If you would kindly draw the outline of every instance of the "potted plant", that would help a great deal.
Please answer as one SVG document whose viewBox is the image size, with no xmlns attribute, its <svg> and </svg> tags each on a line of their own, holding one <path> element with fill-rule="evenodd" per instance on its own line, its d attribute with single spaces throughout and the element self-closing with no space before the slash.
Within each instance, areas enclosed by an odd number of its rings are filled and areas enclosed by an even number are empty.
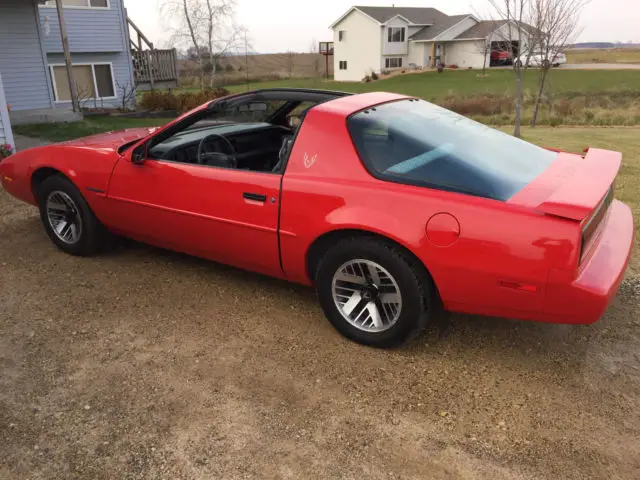
<svg viewBox="0 0 640 480">
<path fill-rule="evenodd" d="M 8 157 L 13 154 L 13 147 L 9 144 L 0 144 L 0 161 L 3 159 Z"/>
</svg>

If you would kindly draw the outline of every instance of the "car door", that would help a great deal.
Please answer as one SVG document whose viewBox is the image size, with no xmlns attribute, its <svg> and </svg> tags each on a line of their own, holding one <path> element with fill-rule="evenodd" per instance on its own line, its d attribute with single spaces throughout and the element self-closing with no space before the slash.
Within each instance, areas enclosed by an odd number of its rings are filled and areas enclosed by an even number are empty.
<svg viewBox="0 0 640 480">
<path fill-rule="evenodd" d="M 207 258 L 215 261 L 282 278 L 278 242 L 278 217 L 281 176 L 277 174 L 227 169 L 207 166 L 148 159 L 142 164 L 135 164 L 125 155 L 117 164 L 113 172 L 108 193 L 110 208 L 109 223 L 113 228 L 126 236 L 161 247 Z"/>
</svg>

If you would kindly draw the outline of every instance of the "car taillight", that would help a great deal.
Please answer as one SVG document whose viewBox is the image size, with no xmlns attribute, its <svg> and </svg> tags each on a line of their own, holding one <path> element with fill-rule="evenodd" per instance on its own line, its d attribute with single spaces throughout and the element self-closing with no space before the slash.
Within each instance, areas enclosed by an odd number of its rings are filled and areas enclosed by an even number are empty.
<svg viewBox="0 0 640 480">
<path fill-rule="evenodd" d="M 614 186 L 612 185 L 609 189 L 605 197 L 585 224 L 582 230 L 582 236 L 580 256 L 580 261 L 581 261 L 593 237 L 605 216 L 610 206 L 614 199 Z"/>
</svg>

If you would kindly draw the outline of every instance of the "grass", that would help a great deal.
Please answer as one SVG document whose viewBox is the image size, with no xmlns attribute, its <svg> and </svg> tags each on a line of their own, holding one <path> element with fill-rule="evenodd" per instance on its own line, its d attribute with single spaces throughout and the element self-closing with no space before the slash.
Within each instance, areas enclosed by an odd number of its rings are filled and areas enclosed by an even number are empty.
<svg viewBox="0 0 640 480">
<path fill-rule="evenodd" d="M 606 63 L 618 64 L 640 64 L 640 48 L 614 48 L 612 49 L 579 49 L 569 50 L 565 52 L 567 57 L 567 62 L 575 64 Z"/>
<path fill-rule="evenodd" d="M 89 117 L 82 121 L 69 123 L 50 123 L 40 124 L 18 125 L 13 127 L 14 133 L 27 136 L 41 138 L 56 142 L 83 137 L 99 133 L 129 128 L 155 126 L 162 125 L 168 122 L 170 119 L 162 118 L 131 118 L 114 116 L 112 117 Z"/>
</svg>

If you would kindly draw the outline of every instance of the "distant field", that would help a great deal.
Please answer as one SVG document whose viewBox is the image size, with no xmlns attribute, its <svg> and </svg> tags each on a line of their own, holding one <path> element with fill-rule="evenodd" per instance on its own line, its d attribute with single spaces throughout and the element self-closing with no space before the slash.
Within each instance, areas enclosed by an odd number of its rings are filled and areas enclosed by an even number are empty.
<svg viewBox="0 0 640 480">
<path fill-rule="evenodd" d="M 252 78 L 297 78 L 320 77 L 324 76 L 327 68 L 325 56 L 311 53 L 292 53 L 250 55 L 246 58 L 242 56 L 231 56 L 219 60 L 218 79 L 226 83 L 233 83 L 244 80 L 248 76 Z M 182 85 L 194 86 L 198 75 L 197 63 L 189 60 L 182 60 L 180 66 Z M 333 77 L 333 57 L 329 57 L 329 76 Z"/>
<path fill-rule="evenodd" d="M 373 91 L 387 91 L 413 95 L 427 99 L 438 99 L 453 95 L 469 97 L 484 94 L 498 95 L 513 94 L 515 90 L 514 73 L 509 70 L 490 70 L 484 77 L 479 70 L 448 71 L 439 74 L 431 71 L 419 74 L 396 76 L 370 83 L 327 81 L 321 78 L 281 80 L 226 87 L 233 92 L 240 92 L 250 89 L 284 87 L 301 88 L 322 88 L 359 93 Z M 600 93 L 606 91 L 626 91 L 640 93 L 640 71 L 624 70 L 601 71 L 597 70 L 553 70 L 550 80 L 550 85 L 554 94 L 579 93 Z M 524 87 L 530 94 L 535 90 L 539 71 L 531 70 L 524 74 Z"/>
<path fill-rule="evenodd" d="M 640 64 L 640 48 L 614 48 L 612 49 L 574 49 L 566 51 L 567 62 L 574 64 L 597 63 L 618 63 L 622 64 L 629 63 Z"/>
</svg>

